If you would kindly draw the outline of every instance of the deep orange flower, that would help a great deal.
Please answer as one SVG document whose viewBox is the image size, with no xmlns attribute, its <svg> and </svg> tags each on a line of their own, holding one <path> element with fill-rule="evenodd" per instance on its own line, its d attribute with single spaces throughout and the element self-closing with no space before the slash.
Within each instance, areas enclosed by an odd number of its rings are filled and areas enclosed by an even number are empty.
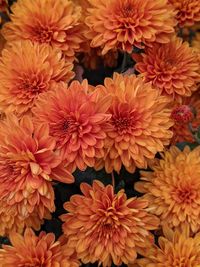
<svg viewBox="0 0 200 267">
<path fill-rule="evenodd" d="M 75 52 L 79 51 L 81 42 L 82 42 L 80 21 L 81 15 L 81 7 L 73 3 L 73 1 L 67 0 L 36 0 L 32 1 L 28 0 L 18 0 L 17 3 L 13 4 L 11 8 L 12 12 L 10 16 L 11 22 L 6 23 L 3 28 L 3 34 L 5 38 L 9 41 L 19 40 L 24 39 L 29 40 L 40 43 L 47 43 L 55 47 L 60 48 L 64 52 L 66 56 L 74 59 Z"/>
<path fill-rule="evenodd" d="M 9 234 L 11 230 L 22 231 L 24 226 L 28 225 L 33 227 L 39 229 L 42 219 L 50 217 L 50 212 L 53 212 L 55 208 L 54 203 L 54 193 L 51 182 L 52 179 L 71 184 L 74 180 L 72 175 L 66 171 L 61 159 L 55 151 L 55 142 L 53 138 L 49 136 L 49 132 L 48 125 L 42 124 L 36 127 L 30 118 L 26 116 L 19 122 L 15 116 L 10 115 L 4 120 L 0 120 L 0 179 L 1 183 L 0 190 L 0 235 Z"/>
<path fill-rule="evenodd" d="M 69 168 L 73 171 L 77 168 L 81 170 L 85 170 L 87 166 L 93 167 L 95 163 L 95 158 L 100 158 L 104 156 L 104 151 L 103 147 L 105 137 L 106 139 L 105 127 L 106 123 L 110 117 L 110 115 L 106 113 L 109 107 L 110 101 L 110 97 L 107 96 L 99 100 L 98 91 L 95 91 L 91 93 L 88 92 L 89 88 L 86 80 L 85 79 L 81 85 L 78 81 L 73 81 L 69 87 L 61 86 L 55 90 L 41 96 L 37 102 L 33 112 L 36 118 L 38 124 L 46 122 L 48 124 L 50 129 L 50 135 L 53 136 L 56 142 L 56 146 L 60 151 L 62 158 L 68 162 Z"/>
<path fill-rule="evenodd" d="M 200 5 L 199 0 L 168 0 L 170 4 L 172 4 L 175 9 L 177 12 L 176 17 L 178 21 L 179 26 L 181 27 L 188 26 L 192 26 L 194 23 L 199 22 L 200 22 Z"/>
<path fill-rule="evenodd" d="M 145 53 L 138 57 L 137 55 L 133 55 L 134 59 L 138 62 L 135 66 L 136 70 L 140 72 L 142 76 L 144 76 L 146 81 L 152 81 L 153 85 L 157 88 L 164 94 L 168 95 L 171 97 L 180 98 L 180 96 L 190 96 L 193 91 L 197 90 L 197 84 L 200 80 L 199 67 L 199 63 L 196 54 L 186 41 L 184 44 L 180 38 L 173 38 L 170 43 L 166 44 L 154 44 L 154 46 L 145 50 Z"/>
<path fill-rule="evenodd" d="M 45 45 L 34 44 L 29 41 L 19 41 L 14 43 L 10 46 L 7 46 L 2 52 L 2 56 L 0 62 L 0 108 L 6 112 L 13 112 L 20 115 L 29 111 L 34 106 L 35 100 L 38 96 L 40 94 L 46 91 L 51 90 L 55 83 L 62 81 L 68 82 L 73 76 L 72 67 L 74 66 L 70 63 L 65 61 L 62 57 L 61 51 L 44 44 Z"/>
<path fill-rule="evenodd" d="M 200 235 L 199 233 L 193 236 L 190 236 L 189 228 L 186 225 L 183 229 L 174 231 L 166 227 L 164 229 L 164 236 L 159 237 L 158 246 L 154 246 L 148 250 L 147 256 L 143 259 L 139 259 L 137 263 L 139 267 L 176 267 L 174 266 L 196 267 L 200 265 Z M 132 265 L 128 266 L 132 267 Z"/>
<path fill-rule="evenodd" d="M 106 1 L 90 0 L 92 8 L 88 10 L 89 14 L 85 21 L 89 29 L 89 34 L 87 33 L 91 40 L 91 47 L 102 47 L 102 55 L 106 54 L 109 50 L 118 48 L 131 53 L 134 45 L 140 47 L 142 43 L 147 44 L 154 42 L 162 43 L 166 43 L 170 41 L 171 35 L 175 32 L 173 27 L 177 24 L 174 18 L 175 14 L 171 6 L 167 5 L 167 0 L 110 0 Z"/>
<path fill-rule="evenodd" d="M 49 233 L 41 232 L 38 237 L 34 233 L 30 228 L 27 228 L 23 236 L 17 233 L 12 233 L 10 236 L 10 240 L 13 246 L 7 245 L 3 245 L 3 247 L 0 251 L 0 267 L 27 266 L 58 267 L 77 267 L 81 264 L 75 259 L 66 256 L 67 246 L 60 243 L 60 241 L 55 241 L 55 237 L 53 233 Z M 71 253 L 72 249 L 69 248 L 69 252 Z"/>
<path fill-rule="evenodd" d="M 141 181 L 136 183 L 135 187 L 139 192 L 144 193 L 144 199 L 149 201 L 149 205 L 152 213 L 160 217 L 161 221 L 161 224 L 167 224 L 171 227 L 176 227 L 185 223 L 189 224 L 192 231 L 196 232 L 200 230 L 200 153 L 200 145 L 191 152 L 189 147 L 185 147 L 183 151 L 181 151 L 173 145 L 169 150 L 164 153 L 161 160 L 155 160 L 150 164 L 152 171 L 141 171 Z"/>
<path fill-rule="evenodd" d="M 181 119 L 177 120 L 177 118 L 175 118 L 173 113 L 174 113 L 180 109 L 178 108 L 183 107 L 179 104 L 175 106 L 172 112 L 172 119 L 174 119 L 174 125 L 172 128 L 174 135 L 173 133 L 172 143 L 175 144 L 178 142 L 185 142 L 183 141 L 193 142 L 195 141 L 188 124 L 191 123 L 191 125 L 193 129 L 197 129 L 200 125 L 200 104 L 199 93 L 194 93 L 191 97 L 187 98 L 184 98 L 182 102 L 183 106 L 188 106 L 188 114 L 191 119 L 192 120 L 186 121 Z"/>
<path fill-rule="evenodd" d="M 150 215 L 147 211 L 148 202 L 140 199 L 134 198 L 127 199 L 124 189 L 115 194 L 112 185 L 104 186 L 100 181 L 94 181 L 92 186 L 85 183 L 81 183 L 81 189 L 83 196 L 79 195 L 75 195 L 71 197 L 70 201 L 65 203 L 64 207 L 69 213 L 61 216 L 61 218 L 64 222 L 63 227 L 64 234 L 68 239 L 67 245 L 76 250 L 78 258 L 84 263 L 92 262 L 93 263 L 97 261 L 105 267 L 110 267 L 113 261 L 115 265 L 120 266 L 124 262 L 125 264 L 134 262 L 137 256 L 137 252 L 148 246 L 148 242 L 152 242 L 152 236 L 149 231 L 157 228 L 159 221 L 157 217 Z"/>
<path fill-rule="evenodd" d="M 109 122 L 109 129 L 107 129 L 107 136 L 104 147 L 105 151 L 105 155 L 103 159 L 99 160 L 96 165 L 96 169 L 103 168 L 105 165 L 106 172 L 110 173 L 114 170 L 119 172 L 123 164 L 129 172 L 133 172 L 136 166 L 140 168 L 147 168 L 147 159 L 152 159 L 158 151 L 163 151 L 165 145 L 169 144 L 172 133 L 169 129 L 173 124 L 171 118 L 171 110 L 167 108 L 168 100 L 165 96 L 160 96 L 160 92 L 152 87 L 150 83 L 145 83 L 142 78 L 139 78 L 134 75 L 125 75 L 125 76 L 115 73 L 113 79 L 109 78 L 105 78 L 104 86 L 99 86 L 99 88 L 103 94 L 112 94 L 112 103 L 108 111 L 112 116 Z"/>
</svg>

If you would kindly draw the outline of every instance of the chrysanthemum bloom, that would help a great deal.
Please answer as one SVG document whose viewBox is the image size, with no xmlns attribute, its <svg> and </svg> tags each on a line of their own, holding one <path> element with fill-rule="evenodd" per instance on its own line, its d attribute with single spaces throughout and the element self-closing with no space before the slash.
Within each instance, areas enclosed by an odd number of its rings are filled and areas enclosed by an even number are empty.
<svg viewBox="0 0 200 267">
<path fill-rule="evenodd" d="M 167 227 L 163 229 L 164 231 L 164 236 L 159 237 L 158 246 L 153 246 L 149 249 L 147 254 L 144 259 L 138 259 L 137 263 L 139 267 L 173 267 L 183 266 L 186 267 L 195 267 L 200 266 L 200 235 L 199 233 L 193 236 L 190 236 L 189 230 L 187 226 L 180 230 L 173 231 Z M 130 264 L 129 267 L 133 267 Z"/>
<path fill-rule="evenodd" d="M 89 33 L 86 34 L 91 40 L 91 47 L 102 47 L 102 55 L 106 54 L 109 50 L 118 48 L 131 53 L 134 45 L 140 47 L 142 43 L 147 44 L 154 42 L 162 43 L 166 43 L 170 41 L 171 36 L 174 32 L 174 27 L 176 24 L 175 13 L 172 7 L 167 4 L 167 0 L 112 0 L 106 1 L 90 0 L 92 7 L 88 10 L 89 14 L 85 21 L 85 22 L 89 28 Z"/>
<path fill-rule="evenodd" d="M 2 56 L 0 60 L 0 109 L 6 112 L 13 112 L 20 115 L 29 111 L 34 105 L 35 100 L 38 96 L 40 94 L 53 88 L 54 84 L 62 81 L 67 82 L 73 77 L 73 72 L 71 71 L 73 67 L 71 63 L 65 61 L 60 50 L 58 50 L 46 44 L 34 44 L 29 41 L 20 41 L 14 42 L 11 46 L 7 46 L 2 52 Z"/>
<path fill-rule="evenodd" d="M 125 264 L 134 262 L 137 256 L 137 252 L 144 249 L 148 246 L 148 243 L 153 241 L 151 233 L 149 231 L 157 228 L 159 223 L 158 218 L 149 214 L 147 211 L 148 202 L 140 199 L 134 198 L 127 199 L 126 195 L 122 189 L 115 195 L 112 185 L 104 186 L 100 181 L 94 181 L 92 186 L 85 183 L 80 184 L 83 195 L 75 195 L 71 197 L 70 201 L 65 203 L 64 207 L 69 213 L 61 216 L 61 219 L 64 221 L 63 228 L 64 233 L 68 239 L 68 246 L 75 249 L 77 253 L 77 257 L 84 263 L 93 263 L 97 261 L 105 267 L 110 267 L 113 261 L 115 265 L 120 266 L 124 262 Z"/>
<path fill-rule="evenodd" d="M 140 56 L 136 55 L 132 55 L 137 62 L 135 66 L 136 70 L 139 71 L 146 81 L 152 81 L 153 85 L 161 91 L 162 93 L 174 98 L 180 98 L 180 96 L 185 96 L 187 97 L 191 95 L 193 91 L 197 90 L 197 84 L 200 80 L 199 67 L 199 63 L 196 54 L 186 41 L 184 44 L 180 38 L 173 38 L 170 43 L 166 44 L 154 44 L 154 46 L 146 49 L 144 53 Z"/>
<path fill-rule="evenodd" d="M 144 194 L 145 192 L 144 199 L 149 201 L 149 206 L 153 209 L 152 213 L 160 217 L 161 221 L 161 224 L 167 224 L 171 227 L 176 227 L 186 222 L 189 224 L 192 231 L 197 232 L 200 228 L 200 154 L 200 146 L 196 147 L 192 152 L 189 147 L 185 147 L 183 151 L 181 151 L 173 145 L 169 150 L 164 153 L 161 160 L 155 160 L 150 164 L 152 171 L 141 171 L 141 181 L 135 184 L 135 189 Z"/>
<path fill-rule="evenodd" d="M 73 81 L 68 88 L 62 85 L 55 90 L 46 94 L 41 95 L 36 104 L 36 106 L 33 110 L 36 120 L 39 125 L 44 122 L 49 125 L 50 135 L 55 138 L 57 150 L 58 148 L 63 159 L 63 160 L 67 160 L 70 169 L 73 171 L 77 168 L 84 171 L 88 166 L 93 167 L 95 163 L 95 158 L 100 158 L 104 156 L 104 141 L 106 137 L 105 128 L 107 122 L 110 118 L 110 114 L 106 114 L 110 104 L 110 97 L 106 96 L 99 100 L 99 94 L 97 90 L 90 93 L 88 92 L 89 88 L 87 81 L 85 79 L 81 84 L 77 81 Z"/>
<path fill-rule="evenodd" d="M 55 47 L 60 48 L 64 52 L 66 56 L 73 59 L 76 51 L 79 51 L 81 42 L 82 42 L 80 21 L 81 13 L 81 7 L 74 4 L 73 1 L 67 0 L 36 0 L 32 1 L 28 0 L 18 0 L 17 3 L 13 4 L 11 8 L 12 13 L 10 16 L 11 22 L 6 23 L 3 28 L 3 34 L 5 38 L 9 41 L 19 40 L 24 39 L 28 39 L 35 42 L 42 43 L 47 43 Z"/>
<path fill-rule="evenodd" d="M 200 102 L 199 93 L 196 93 L 191 96 L 193 97 L 185 98 L 183 100 L 182 105 L 178 104 L 179 105 L 175 105 L 174 109 L 172 111 L 172 118 L 174 121 L 174 126 L 172 127 L 173 133 L 173 137 L 171 142 L 175 144 L 178 142 L 185 142 L 183 141 L 193 142 L 195 141 L 193 136 L 189 127 L 189 123 L 190 123 L 193 129 L 197 129 L 200 124 Z"/>
<path fill-rule="evenodd" d="M 59 241 L 55 241 L 55 237 L 53 233 L 49 233 L 41 232 L 38 237 L 29 227 L 25 231 L 24 236 L 13 232 L 10 236 L 10 240 L 13 246 L 7 245 L 3 245 L 3 247 L 0 251 L 0 267 L 23 266 L 31 266 L 54 267 L 77 267 L 81 265 L 77 261 L 71 261 L 70 257 L 69 260 L 65 254 L 66 246 L 62 246 Z"/>
<path fill-rule="evenodd" d="M 26 224 L 38 229 L 43 218 L 49 218 L 50 214 L 55 209 L 54 202 L 54 193 L 51 182 L 52 179 L 71 184 L 74 180 L 72 175 L 67 171 L 60 158 L 55 151 L 55 142 L 53 138 L 49 136 L 49 130 L 48 125 L 42 124 L 36 127 L 30 118 L 25 116 L 19 121 L 14 115 L 10 115 L 4 120 L 0 121 L 0 202 L 0 235 L 9 234 L 10 230 L 21 231 Z"/>
<path fill-rule="evenodd" d="M 194 23 L 199 22 L 200 22 L 200 7 L 199 0 L 168 0 L 169 3 L 174 7 L 177 12 L 176 17 L 178 21 L 179 26 L 181 27 L 188 26 L 192 26 Z"/>
<path fill-rule="evenodd" d="M 95 169 L 102 169 L 105 165 L 106 172 L 110 173 L 114 170 L 119 172 L 123 164 L 128 171 L 133 172 L 136 166 L 140 168 L 147 168 L 147 160 L 154 158 L 155 154 L 160 151 L 163 151 L 165 145 L 169 144 L 172 133 L 169 129 L 173 124 L 171 117 L 171 110 L 167 108 L 169 101 L 165 96 L 160 96 L 160 92 L 151 87 L 151 83 L 145 83 L 142 78 L 131 75 L 122 75 L 115 73 L 113 79 L 107 77 L 105 80 L 104 86 L 98 86 L 101 90 L 102 94 L 112 94 L 112 103 L 108 111 L 112 116 L 109 122 L 109 128 L 107 131 L 107 136 L 104 147 L 105 151 L 105 157 L 97 162 Z"/>
</svg>

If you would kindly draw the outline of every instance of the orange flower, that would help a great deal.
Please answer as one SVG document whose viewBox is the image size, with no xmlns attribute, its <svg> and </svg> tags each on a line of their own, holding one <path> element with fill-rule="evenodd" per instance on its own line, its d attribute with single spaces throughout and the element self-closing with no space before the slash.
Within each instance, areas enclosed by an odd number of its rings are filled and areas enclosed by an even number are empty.
<svg viewBox="0 0 200 267">
<path fill-rule="evenodd" d="M 55 237 L 53 233 L 49 233 L 41 232 L 38 237 L 34 233 L 30 228 L 27 228 L 23 236 L 17 233 L 12 233 L 10 236 L 10 240 L 13 246 L 3 245 L 3 249 L 0 249 L 0 267 L 23 266 L 32 266 L 55 267 L 53 266 L 60 267 L 77 267 L 81 264 L 76 260 L 66 256 L 66 252 L 67 248 L 66 245 L 62 245 L 59 241 L 55 241 Z M 69 249 L 70 254 L 71 253 L 71 249 Z"/>
<path fill-rule="evenodd" d="M 12 12 L 10 16 L 11 22 L 6 23 L 3 28 L 3 34 L 6 40 L 11 41 L 24 39 L 29 40 L 40 43 L 47 43 L 55 47 L 60 48 L 64 52 L 67 57 L 74 59 L 75 52 L 79 51 L 82 40 L 81 33 L 80 21 L 81 15 L 81 7 L 74 4 L 73 1 L 67 0 L 36 0 L 32 1 L 28 0 L 18 0 L 17 3 L 13 4 L 11 8 Z"/>
<path fill-rule="evenodd" d="M 86 35 L 91 38 L 91 47 L 102 47 L 102 55 L 106 54 L 109 50 L 118 48 L 131 53 L 134 45 L 140 47 L 142 43 L 147 44 L 154 42 L 162 43 L 166 43 L 170 41 L 171 35 L 175 32 L 173 27 L 177 24 L 174 18 L 175 14 L 171 6 L 167 5 L 167 0 L 110 0 L 106 1 L 90 0 L 92 7 L 88 10 L 89 14 L 85 21 L 85 22 L 89 28 L 89 34 Z"/>
<path fill-rule="evenodd" d="M 186 225 L 183 229 L 174 231 L 166 227 L 164 229 L 164 236 L 159 237 L 158 245 L 151 248 L 144 259 L 138 259 L 138 267 L 165 267 L 165 266 L 169 267 L 176 266 L 195 267 L 200 266 L 200 233 L 193 236 L 195 237 L 190 237 L 189 229 Z M 132 267 L 132 265 L 128 266 Z"/>
<path fill-rule="evenodd" d="M 100 158 L 104 156 L 103 150 L 104 140 L 106 138 L 105 127 L 106 123 L 110 117 L 110 115 L 106 113 L 109 107 L 110 101 L 109 95 L 99 100 L 98 99 L 98 90 L 91 93 L 88 92 L 89 88 L 86 80 L 85 79 L 81 85 L 78 81 L 73 81 L 69 87 L 61 86 L 55 90 L 46 94 L 41 95 L 36 104 L 36 108 L 33 109 L 33 112 L 39 125 L 44 122 L 48 124 L 50 129 L 50 135 L 53 136 L 56 142 L 56 146 L 60 151 L 62 158 L 67 161 L 72 172 L 77 168 L 84 171 L 88 166 L 93 167 L 95 163 L 95 158 Z"/>
<path fill-rule="evenodd" d="M 40 94 L 51 89 L 55 83 L 62 81 L 68 82 L 73 76 L 72 69 L 73 67 L 71 63 L 65 61 L 62 57 L 62 53 L 58 50 L 47 45 L 33 44 L 29 41 L 18 42 L 14 42 L 11 46 L 7 46 L 2 52 L 2 57 L 0 63 L 0 109 L 6 112 L 13 112 L 20 115 L 29 111 L 34 106 L 35 100 L 38 96 Z"/>
<path fill-rule="evenodd" d="M 177 12 L 176 17 L 178 21 L 179 26 L 181 27 L 188 26 L 192 26 L 194 23 L 199 22 L 200 22 L 200 5 L 199 0 L 168 0 L 170 4 L 174 7 Z"/>
<path fill-rule="evenodd" d="M 94 181 L 92 186 L 85 183 L 81 183 L 81 190 L 84 196 L 78 195 L 71 196 L 70 202 L 65 202 L 64 207 L 69 213 L 61 216 L 61 218 L 64 222 L 63 227 L 64 234 L 68 239 L 67 245 L 72 248 L 76 249 L 77 256 L 84 264 L 89 262 L 93 263 L 97 261 L 105 267 L 110 267 L 113 261 L 115 265 L 119 266 L 124 262 L 125 264 L 134 262 L 137 256 L 137 252 L 148 246 L 148 242 L 152 242 L 152 236 L 149 231 L 157 228 L 159 223 L 158 218 L 148 214 L 147 209 L 148 202 L 135 198 L 127 199 L 124 189 L 115 194 L 112 185 L 104 186 L 100 181 Z"/>
<path fill-rule="evenodd" d="M 181 120 L 177 120 L 174 116 L 175 111 L 178 111 L 182 106 L 176 104 L 172 112 L 172 117 L 174 120 L 174 125 L 172 128 L 174 134 L 172 139 L 172 143 L 175 144 L 178 142 L 183 142 L 187 141 L 189 142 L 193 142 L 195 141 L 193 136 L 190 130 L 189 131 L 188 123 L 190 122 L 193 128 L 196 129 L 200 126 L 200 104 L 199 93 L 196 93 L 191 96 L 193 97 L 185 98 L 184 98 L 182 102 L 183 106 L 185 106 L 189 107 L 188 114 L 191 118 L 191 120 L 187 121 Z"/>
<path fill-rule="evenodd" d="M 4 120 L 0 121 L 0 179 L 1 183 L 0 192 L 0 235 L 8 234 L 13 230 L 21 232 L 24 226 L 28 225 L 38 230 L 43 218 L 50 218 L 50 212 L 53 212 L 55 208 L 54 203 L 54 193 L 51 182 L 52 179 L 71 184 L 74 180 L 72 175 L 65 170 L 60 158 L 55 151 L 55 142 L 53 138 L 49 136 L 49 132 L 48 125 L 42 124 L 35 127 L 30 117 L 25 116 L 19 121 L 15 116 L 11 115 Z"/>
<path fill-rule="evenodd" d="M 133 55 L 134 59 L 138 62 L 135 66 L 136 70 L 140 72 L 142 76 L 144 76 L 146 81 L 152 81 L 153 85 L 160 90 L 163 94 L 180 99 L 180 96 L 190 96 L 193 91 L 197 90 L 197 84 L 200 80 L 199 67 L 199 63 L 195 53 L 192 48 L 190 48 L 188 42 L 184 42 L 184 44 L 180 38 L 173 38 L 170 43 L 166 44 L 154 44 L 154 46 L 146 49 L 145 54 L 142 54 L 142 56 Z"/>
<path fill-rule="evenodd" d="M 150 210 L 152 207 L 152 213 L 160 217 L 161 221 L 161 224 L 167 224 L 171 227 L 177 227 L 187 222 L 194 233 L 200 230 L 200 153 L 200 145 L 191 152 L 189 147 L 184 148 L 183 152 L 173 145 L 171 148 L 162 155 L 162 159 L 153 161 L 150 166 L 153 171 L 141 171 L 141 177 L 142 181 L 135 183 L 135 189 L 144 194 L 145 192 L 144 199 L 149 201 Z"/>
<path fill-rule="evenodd" d="M 170 118 L 171 114 L 171 110 L 167 108 L 168 100 L 165 96 L 160 96 L 160 92 L 152 87 L 150 83 L 144 83 L 143 79 L 139 78 L 134 75 L 125 75 L 125 76 L 115 73 L 113 79 L 107 77 L 105 80 L 104 86 L 98 86 L 104 94 L 112 94 L 112 104 L 108 111 L 112 116 L 109 122 L 110 126 L 107 130 L 107 136 L 104 147 L 105 151 L 105 157 L 97 162 L 96 169 L 101 169 L 105 166 L 106 172 L 110 173 L 114 170 L 119 172 L 123 164 L 128 172 L 134 172 L 136 166 L 139 168 L 147 168 L 147 159 L 152 159 L 158 151 L 163 151 L 165 145 L 169 144 L 172 133 L 169 129 L 173 124 Z"/>
</svg>

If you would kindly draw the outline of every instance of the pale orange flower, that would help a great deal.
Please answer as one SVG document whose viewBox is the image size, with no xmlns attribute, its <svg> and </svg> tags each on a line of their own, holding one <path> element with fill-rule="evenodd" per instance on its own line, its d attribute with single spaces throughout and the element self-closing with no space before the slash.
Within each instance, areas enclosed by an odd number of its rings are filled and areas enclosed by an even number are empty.
<svg viewBox="0 0 200 267">
<path fill-rule="evenodd" d="M 81 265 L 77 260 L 67 256 L 67 246 L 60 243 L 60 240 L 56 241 L 53 233 L 49 233 L 41 232 L 37 237 L 31 228 L 27 228 L 25 231 L 24 236 L 21 236 L 20 234 L 12 232 L 10 236 L 10 240 L 13 246 L 7 245 L 3 245 L 3 247 L 0 251 L 0 267 L 23 266 L 28 266 L 57 267 L 77 267 Z M 72 250 L 69 247 L 70 254 Z"/>
<path fill-rule="evenodd" d="M 173 27 L 177 24 L 174 18 L 175 13 L 171 6 L 167 5 L 167 0 L 109 0 L 107 1 L 91 0 L 90 1 L 92 7 L 88 11 L 88 15 L 85 22 L 89 28 L 87 35 L 91 40 L 91 47 L 101 47 L 103 55 L 112 49 L 121 49 L 130 53 L 132 52 L 134 46 L 141 46 L 141 44 L 149 44 L 153 42 L 166 43 L 170 41 L 171 35 L 175 32 Z"/>
<path fill-rule="evenodd" d="M 61 218 L 64 222 L 63 227 L 64 234 L 68 239 L 68 246 L 75 249 L 77 253 L 77 256 L 84 264 L 89 262 L 93 263 L 98 261 L 99 265 L 102 263 L 103 267 L 110 267 L 113 261 L 115 265 L 119 266 L 123 263 L 127 264 L 135 261 L 138 252 L 144 249 L 154 240 L 149 230 L 157 229 L 159 222 L 158 218 L 149 214 L 147 211 L 148 202 L 140 199 L 134 198 L 127 199 L 124 189 L 115 194 L 112 185 L 105 186 L 99 181 L 94 181 L 92 186 L 85 183 L 80 184 L 83 195 L 75 195 L 71 197 L 70 201 L 65 203 L 64 207 L 69 213 L 61 216 Z"/>
<path fill-rule="evenodd" d="M 145 258 L 137 260 L 138 267 L 177 267 L 175 266 L 195 267 L 200 266 L 200 232 L 193 236 L 190 236 L 189 228 L 186 226 L 181 229 L 174 231 L 165 226 L 163 230 L 164 232 L 164 236 L 160 236 L 158 240 L 158 246 L 153 246 L 149 249 L 147 254 Z M 133 265 L 129 265 L 129 267 L 136 267 Z"/>
<path fill-rule="evenodd" d="M 188 26 L 192 26 L 194 23 L 199 22 L 200 22 L 200 4 L 199 0 L 168 0 L 169 3 L 174 7 L 177 12 L 176 17 L 178 21 L 179 26 L 181 27 Z"/>
<path fill-rule="evenodd" d="M 39 125 L 44 122 L 48 124 L 50 129 L 50 135 L 55 138 L 57 148 L 60 152 L 63 159 L 67 161 L 70 169 L 73 171 L 77 168 L 81 170 L 86 170 L 87 166 L 92 167 L 94 166 L 96 158 L 100 158 L 104 156 L 104 151 L 103 147 L 106 136 L 105 128 L 106 124 L 110 117 L 110 115 L 106 113 L 110 104 L 110 97 L 106 96 L 99 100 L 99 92 L 92 89 L 93 92 L 89 93 L 89 87 L 87 82 L 85 79 L 81 84 L 77 81 L 73 81 L 68 88 L 64 85 L 49 93 L 41 95 L 37 102 L 33 112 L 36 118 L 35 119 Z"/>
<path fill-rule="evenodd" d="M 114 170 L 119 172 L 123 164 L 128 172 L 134 172 L 135 168 L 146 168 L 148 159 L 154 158 L 156 153 L 163 150 L 165 145 L 169 144 L 172 133 L 169 129 L 173 124 L 171 117 L 171 111 L 167 106 L 169 103 L 168 99 L 164 96 L 160 96 L 160 92 L 154 89 L 150 83 L 145 83 L 142 78 L 131 75 L 122 75 L 115 73 L 113 79 L 109 78 L 105 78 L 104 86 L 99 86 L 100 91 L 105 95 L 110 94 L 112 95 L 112 103 L 108 111 L 112 116 L 109 122 L 109 129 L 107 129 L 107 137 L 104 144 L 105 154 L 104 158 L 97 161 L 95 168 L 100 169 L 105 166 L 106 172 L 110 173 Z"/>
<path fill-rule="evenodd" d="M 2 52 L 2 56 L 0 60 L 0 109 L 6 112 L 13 112 L 20 115 L 30 111 L 33 106 L 38 95 L 53 88 L 55 83 L 62 82 L 60 81 L 68 82 L 74 75 L 72 71 L 73 66 L 70 62 L 66 62 L 62 55 L 61 51 L 54 48 L 46 44 L 39 45 L 31 43 L 31 41 L 19 41 L 6 46 L 6 47 Z"/>
<path fill-rule="evenodd" d="M 50 218 L 50 212 L 55 211 L 54 200 L 54 193 L 51 181 L 52 179 L 71 184 L 74 180 L 73 176 L 68 172 L 57 154 L 55 150 L 55 142 L 53 138 L 49 136 L 49 130 L 48 125 L 42 124 L 36 127 L 30 118 L 25 116 L 19 121 L 14 115 L 10 115 L 5 119 L 0 121 L 0 180 L 1 184 L 0 191 L 0 235 L 8 234 L 13 230 L 21 232 L 24 226 L 28 225 L 38 230 L 42 222 L 43 218 Z"/>
<path fill-rule="evenodd" d="M 190 122 L 193 129 L 197 129 L 200 125 L 200 102 L 199 93 L 195 93 L 195 94 L 188 98 L 184 98 L 182 102 L 182 105 L 178 104 L 174 106 L 174 108 L 172 112 L 172 118 L 174 121 L 174 126 L 172 127 L 173 133 L 172 143 L 175 144 L 179 142 L 183 142 L 187 141 L 193 143 L 195 140 L 189 128 L 189 124 Z M 173 113 L 180 111 L 179 109 L 183 106 L 185 106 L 189 108 L 188 112 L 187 112 L 189 116 L 188 120 L 178 119 L 176 115 Z"/>
<path fill-rule="evenodd" d="M 147 48 L 142 55 L 133 55 L 133 58 L 138 62 L 135 66 L 136 70 L 139 71 L 146 81 L 152 81 L 152 84 L 162 92 L 162 94 L 165 94 L 173 98 L 181 99 L 179 98 L 183 96 L 189 97 L 197 88 L 197 84 L 200 80 L 200 76 L 199 71 L 200 70 L 198 58 L 197 59 L 196 54 L 187 42 L 182 42 L 181 38 L 173 38 L 170 43 L 166 44 L 154 44 L 152 48 Z"/>
<path fill-rule="evenodd" d="M 152 208 L 152 213 L 160 217 L 162 225 L 166 224 L 171 227 L 175 227 L 180 226 L 185 223 L 189 224 L 192 231 L 196 232 L 200 230 L 200 153 L 200 146 L 196 147 L 192 152 L 189 147 L 185 147 L 183 151 L 180 151 L 177 147 L 173 146 L 162 155 L 162 159 L 153 161 L 150 166 L 153 171 L 141 171 L 141 181 L 135 184 L 135 189 L 141 193 L 145 193 L 143 197 L 144 199 L 149 201 L 149 207 Z"/>
<path fill-rule="evenodd" d="M 36 0 L 32 1 L 28 0 L 18 0 L 17 3 L 14 3 L 11 8 L 12 12 L 10 16 L 11 22 L 6 23 L 3 28 L 3 34 L 6 40 L 11 41 L 24 39 L 29 40 L 40 43 L 47 43 L 62 50 L 68 58 L 74 59 L 75 52 L 79 51 L 82 40 L 82 32 L 80 23 L 81 13 L 81 7 L 69 0 Z"/>
</svg>

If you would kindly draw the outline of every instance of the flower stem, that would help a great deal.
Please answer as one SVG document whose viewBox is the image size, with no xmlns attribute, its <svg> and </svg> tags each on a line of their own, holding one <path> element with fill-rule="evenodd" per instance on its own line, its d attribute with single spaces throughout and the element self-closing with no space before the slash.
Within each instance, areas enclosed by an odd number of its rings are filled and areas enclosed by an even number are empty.
<svg viewBox="0 0 200 267">
<path fill-rule="evenodd" d="M 190 123 L 189 122 L 188 127 L 195 141 L 199 144 L 200 144 L 200 140 L 197 135 L 198 131 L 197 129 L 193 128 L 192 124 Z"/>
<path fill-rule="evenodd" d="M 127 53 L 125 52 L 124 51 L 123 58 L 121 69 L 121 73 L 123 73 L 125 71 L 127 58 Z"/>
<path fill-rule="evenodd" d="M 114 189 L 115 187 L 115 181 L 114 172 L 112 170 L 111 176 L 112 178 L 112 183 Z"/>
</svg>

